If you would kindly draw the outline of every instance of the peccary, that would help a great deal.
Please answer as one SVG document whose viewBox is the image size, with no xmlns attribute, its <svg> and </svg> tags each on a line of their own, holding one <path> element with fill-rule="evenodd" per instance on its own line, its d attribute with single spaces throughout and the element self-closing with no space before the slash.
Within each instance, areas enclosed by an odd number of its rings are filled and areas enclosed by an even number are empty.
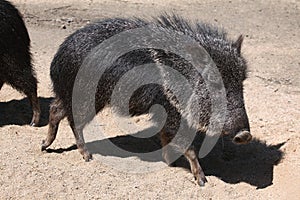
<svg viewBox="0 0 300 200">
<path fill-rule="evenodd" d="M 33 126 L 38 125 L 39 120 L 40 116 L 40 109 L 39 102 L 37 96 L 37 81 L 35 73 L 31 63 L 30 42 L 30 38 L 23 20 L 18 10 L 10 3 L 4 0 L 1 0 L 0 3 L 0 90 L 5 82 L 19 91 L 24 93 L 28 98 L 32 107 L 33 112 L 33 116 L 30 125 Z"/>
<path fill-rule="evenodd" d="M 74 118 L 72 111 L 72 93 L 75 79 L 81 65 L 88 54 L 98 45 L 105 40 L 121 32 L 137 28 L 143 27 L 149 24 L 153 24 L 158 27 L 176 31 L 189 36 L 198 42 L 209 54 L 216 64 L 221 74 L 226 92 L 228 114 L 223 129 L 223 134 L 231 136 L 234 142 L 240 144 L 249 142 L 252 138 L 250 131 L 248 119 L 244 105 L 243 90 L 243 82 L 246 77 L 247 68 L 245 59 L 241 56 L 241 48 L 243 37 L 241 36 L 235 42 L 228 39 L 225 32 L 207 24 L 197 22 L 195 26 L 190 25 L 188 21 L 176 15 L 171 16 L 166 14 L 159 17 L 150 22 L 139 19 L 107 19 L 87 26 L 77 31 L 66 39 L 60 47 L 53 60 L 51 66 L 51 76 L 55 98 L 50 107 L 49 126 L 47 138 L 42 143 L 42 151 L 50 146 L 55 139 L 57 133 L 59 122 L 65 117 L 67 117 L 76 139 L 77 146 L 84 159 L 88 161 L 93 157 L 88 151 L 83 138 L 83 128 L 93 117 L 86 112 L 83 116 L 84 119 L 80 125 L 75 125 Z M 195 82 L 202 81 L 189 78 L 189 75 L 192 71 L 190 63 L 182 59 L 173 52 L 167 52 L 161 49 L 146 48 L 132 51 L 118 58 L 116 62 L 104 72 L 98 83 L 97 91 L 95 95 L 95 108 L 97 113 L 111 103 L 111 96 L 114 88 L 121 77 L 128 71 L 136 66 L 148 63 L 161 63 L 170 66 L 186 76 L 190 81 Z M 163 105 L 168 115 L 166 122 L 159 135 L 163 147 L 170 143 L 176 134 L 180 120 L 182 112 L 181 108 L 176 105 L 177 100 L 169 92 L 166 88 L 154 84 L 150 84 L 142 87 L 135 91 L 129 102 L 129 113 L 132 115 L 139 115 L 147 112 L 152 105 L 157 104 Z M 196 90 L 196 94 L 200 99 L 198 106 L 201 113 L 199 121 L 197 123 L 202 126 L 200 132 L 205 132 L 206 128 L 205 125 L 209 124 L 209 118 L 211 110 L 210 100 L 207 88 L 200 84 Z M 191 166 L 191 170 L 199 185 L 204 185 L 207 181 L 198 161 L 195 148 L 192 144 L 188 149 L 181 149 L 182 153 L 187 159 Z M 163 150 L 163 156 L 167 163 L 171 165 L 169 149 Z"/>
</svg>

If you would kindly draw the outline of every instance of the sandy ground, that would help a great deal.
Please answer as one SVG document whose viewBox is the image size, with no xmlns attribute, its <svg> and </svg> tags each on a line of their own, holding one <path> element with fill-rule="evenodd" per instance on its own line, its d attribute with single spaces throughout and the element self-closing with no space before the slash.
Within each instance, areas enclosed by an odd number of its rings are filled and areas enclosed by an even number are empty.
<svg viewBox="0 0 300 200">
<path fill-rule="evenodd" d="M 32 128 L 28 126 L 31 116 L 31 110 L 27 99 L 9 86 L 5 85 L 0 92 L 0 155 L 0 188 L 1 192 L 0 199 L 212 199 L 300 199 L 300 70 L 300 34 L 300 0 L 227 1 L 166 0 L 162 1 L 114 0 L 105 1 L 97 0 L 62 0 L 12 0 L 23 14 L 31 37 L 34 64 L 39 82 L 38 88 L 42 109 L 41 127 Z M 84 162 L 74 146 L 74 138 L 66 120 L 62 121 L 57 138 L 48 152 L 40 152 L 41 140 L 46 137 L 47 129 L 48 107 L 52 96 L 49 69 L 50 63 L 58 47 L 67 35 L 91 21 L 108 17 L 124 17 L 137 16 L 147 18 L 163 11 L 172 11 L 180 14 L 191 20 L 197 19 L 223 27 L 229 32 L 230 37 L 235 38 L 240 34 L 246 35 L 242 51 L 249 64 L 249 77 L 245 82 L 245 99 L 252 132 L 256 139 L 248 145 L 236 147 L 225 141 L 224 147 L 220 144 L 205 158 L 200 160 L 209 181 L 203 189 L 194 183 L 192 174 L 184 168 L 178 167 L 174 168 L 168 167 L 161 158 L 147 159 L 138 156 L 124 155 L 109 151 L 105 146 L 108 137 L 120 145 L 136 151 L 146 146 L 128 137 L 116 137 L 119 133 L 113 122 L 110 112 L 105 110 L 96 117 L 98 124 L 104 134 L 103 138 L 92 145 L 104 146 L 93 152 L 98 158 L 88 163 Z M 92 125 L 86 128 L 92 130 Z M 156 144 L 146 144 L 150 147 Z"/>
</svg>

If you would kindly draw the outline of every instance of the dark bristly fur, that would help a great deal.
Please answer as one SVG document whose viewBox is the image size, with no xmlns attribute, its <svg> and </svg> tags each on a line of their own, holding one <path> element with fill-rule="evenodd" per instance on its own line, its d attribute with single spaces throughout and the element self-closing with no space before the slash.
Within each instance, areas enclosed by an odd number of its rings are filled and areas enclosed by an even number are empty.
<svg viewBox="0 0 300 200">
<path fill-rule="evenodd" d="M 138 19 L 133 20 L 127 19 L 108 19 L 89 25 L 84 28 L 77 31 L 66 39 L 60 47 L 53 60 L 51 66 L 51 77 L 56 100 L 51 105 L 50 111 L 48 137 L 43 141 L 42 150 L 50 146 L 54 140 L 56 136 L 59 123 L 64 117 L 67 117 L 76 139 L 77 145 L 80 152 L 86 161 L 92 158 L 85 145 L 82 130 L 85 124 L 89 122 L 93 116 L 84 115 L 83 125 L 79 128 L 75 126 L 72 111 L 72 92 L 75 78 L 84 59 L 92 49 L 108 38 L 117 34 L 123 31 L 141 27 L 150 24 L 180 32 L 191 37 L 198 42 L 209 54 L 216 64 L 222 76 L 226 92 L 228 104 L 227 107 L 229 112 L 224 127 L 224 134 L 228 134 L 233 138 L 236 143 L 247 143 L 251 138 L 249 127 L 248 118 L 245 110 L 243 96 L 243 82 L 246 77 L 246 63 L 240 52 L 242 41 L 242 36 L 235 42 L 228 39 L 225 32 L 218 29 L 207 24 L 197 23 L 193 26 L 187 21 L 176 15 L 170 16 L 166 14 L 155 19 L 153 23 Z M 97 113 L 110 103 L 110 99 L 113 90 L 120 78 L 127 72 L 137 66 L 148 63 L 160 63 L 170 67 L 180 72 L 189 82 L 194 83 L 196 88 L 195 93 L 201 102 L 191 105 L 199 111 L 200 119 L 196 123 L 201 132 L 205 132 L 207 126 L 211 115 L 211 102 L 208 90 L 203 79 L 199 78 L 195 81 L 195 70 L 191 64 L 173 52 L 169 52 L 159 49 L 149 49 L 151 48 L 132 51 L 122 56 L 111 66 L 107 69 L 100 79 L 95 97 L 96 99 L 96 111 Z M 181 117 L 184 117 L 184 112 L 178 103 L 175 96 L 164 86 L 154 84 L 150 84 L 141 87 L 135 91 L 130 100 L 129 105 L 129 111 L 131 115 L 139 115 L 147 112 L 152 105 L 159 104 L 165 108 L 168 115 L 164 127 L 160 133 L 161 141 L 163 146 L 169 144 L 174 137 L 178 129 Z M 188 149 L 181 148 L 179 143 L 178 148 L 190 163 L 192 172 L 199 184 L 204 185 L 206 181 L 205 176 L 198 161 L 195 149 L 192 144 Z M 170 158 L 172 154 L 169 148 L 165 148 L 163 152 L 163 156 L 168 164 L 172 164 Z M 146 72 L 140 77 L 147 76 Z M 177 82 L 178 86 L 180 87 L 181 82 Z"/>
<path fill-rule="evenodd" d="M 36 76 L 31 63 L 30 43 L 30 39 L 26 28 L 20 13 L 12 4 L 4 0 L 1 0 L 0 3 L 0 90 L 4 83 L 6 83 L 10 85 L 14 88 L 23 93 L 27 96 L 29 100 L 33 110 L 33 115 L 32 120 L 30 124 L 33 126 L 38 125 L 39 120 L 40 116 L 40 109 L 38 100 L 37 95 L 37 81 Z"/>
</svg>

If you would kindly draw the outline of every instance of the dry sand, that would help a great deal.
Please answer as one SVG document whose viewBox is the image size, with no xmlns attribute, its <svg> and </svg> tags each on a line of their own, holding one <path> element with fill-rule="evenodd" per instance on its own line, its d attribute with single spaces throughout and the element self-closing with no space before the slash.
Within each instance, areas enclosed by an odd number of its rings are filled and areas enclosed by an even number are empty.
<svg viewBox="0 0 300 200">
<path fill-rule="evenodd" d="M 39 82 L 38 88 L 42 109 L 41 127 L 32 128 L 27 125 L 31 118 L 31 111 L 27 98 L 5 84 L 0 93 L 0 158 L 0 188 L 1 192 L 0 199 L 300 199 L 300 70 L 300 0 L 233 1 L 159 0 L 155 1 L 121 0 L 110 0 L 106 1 L 96 0 L 62 0 L 12 0 L 23 14 L 32 42 L 32 52 Z M 237 147 L 225 142 L 224 150 L 219 143 L 210 155 L 200 161 L 208 178 L 208 183 L 202 188 L 195 184 L 192 174 L 188 170 L 178 167 L 174 168 L 168 167 L 160 158 L 150 159 L 120 155 L 105 148 L 95 153 L 98 158 L 86 164 L 74 146 L 74 138 L 66 120 L 62 121 L 56 140 L 48 153 L 40 151 L 40 145 L 47 133 L 48 107 L 52 96 L 49 66 L 54 54 L 65 37 L 88 22 L 109 17 L 126 17 L 137 16 L 147 18 L 163 11 L 172 11 L 182 15 L 191 20 L 197 19 L 223 27 L 229 32 L 230 37 L 237 38 L 240 33 L 246 35 L 242 51 L 249 64 L 249 77 L 245 82 L 245 95 L 246 107 L 250 120 L 252 133 L 257 139 L 248 145 Z M 134 143 L 130 146 L 131 139 L 127 137 L 114 137 L 120 134 L 113 123 L 110 112 L 106 109 L 96 117 L 106 138 L 111 138 L 119 144 L 137 149 L 145 144 Z M 121 170 L 127 167 L 129 169 L 149 169 L 147 173 L 131 173 Z M 103 144 L 108 140 L 104 138 L 96 144 Z"/>
</svg>

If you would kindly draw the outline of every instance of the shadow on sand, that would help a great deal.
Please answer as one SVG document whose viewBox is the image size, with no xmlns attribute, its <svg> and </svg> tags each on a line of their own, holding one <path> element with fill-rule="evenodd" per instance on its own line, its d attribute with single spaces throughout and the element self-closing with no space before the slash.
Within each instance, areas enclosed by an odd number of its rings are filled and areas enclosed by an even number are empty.
<svg viewBox="0 0 300 200">
<path fill-rule="evenodd" d="M 0 102 L 0 127 L 7 125 L 27 125 L 30 123 L 32 116 L 32 112 L 30 104 L 28 98 L 23 98 L 25 99 L 17 100 L 12 100 L 8 102 Z M 40 120 L 39 127 L 48 125 L 49 111 L 49 106 L 53 98 L 45 98 L 41 97 L 39 98 L 41 110 L 41 116 Z"/>
<path fill-rule="evenodd" d="M 225 138 L 220 138 L 213 150 L 204 158 L 199 160 L 206 175 L 218 177 L 225 182 L 232 184 L 244 182 L 257 187 L 257 189 L 263 188 L 272 185 L 273 177 L 273 167 L 278 164 L 283 157 L 283 153 L 279 148 L 286 143 L 282 143 L 275 145 L 269 145 L 259 140 L 255 139 L 250 143 L 246 145 L 234 145 L 232 142 Z M 144 131 L 141 131 L 133 135 L 119 136 L 107 139 L 99 140 L 87 143 L 87 147 L 91 153 L 106 156 L 113 156 L 123 158 L 135 156 L 144 161 L 153 162 L 163 161 L 160 150 L 161 148 L 160 142 L 157 136 L 153 136 L 149 138 L 140 138 Z M 176 163 L 176 166 L 183 167 L 189 170 L 189 165 L 185 159 L 180 158 Z M 72 146 L 66 149 L 53 150 L 49 149 L 48 151 L 51 152 L 60 153 L 64 151 L 70 151 L 76 149 L 76 146 Z M 195 140 L 195 144 L 200 148 L 202 139 L 200 134 Z M 112 148 L 112 143 L 120 148 Z M 151 129 L 144 130 L 147 131 L 151 131 Z"/>
</svg>

